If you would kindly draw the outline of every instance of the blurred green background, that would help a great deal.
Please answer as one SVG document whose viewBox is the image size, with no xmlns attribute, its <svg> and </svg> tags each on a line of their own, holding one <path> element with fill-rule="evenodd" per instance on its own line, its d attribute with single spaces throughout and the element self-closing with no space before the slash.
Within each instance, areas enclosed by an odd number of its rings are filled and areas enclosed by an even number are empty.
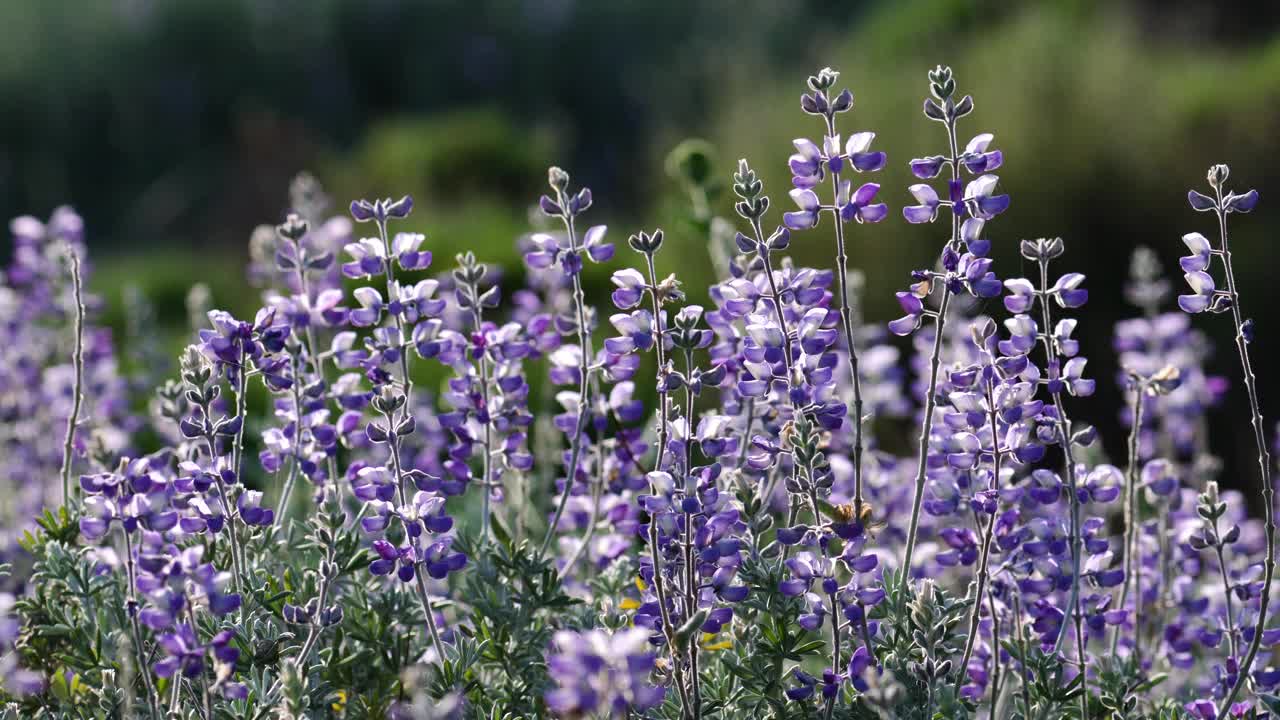
<svg viewBox="0 0 1280 720">
<path fill-rule="evenodd" d="M 1280 147 L 1280 5 L 1127 0 L 1023 3 L 928 0 L 877 2 L 788 1 L 384 0 L 62 0 L 0 3 L 0 211 L 41 215 L 67 201 L 87 216 L 96 290 L 107 299 L 107 319 L 119 325 L 124 287 L 138 284 L 157 305 L 161 334 L 184 326 L 183 295 L 196 280 L 210 284 L 215 304 L 248 314 L 257 300 L 242 280 L 250 230 L 283 217 L 292 174 L 311 169 L 337 200 L 412 193 L 418 202 L 410 226 L 426 234 L 440 264 L 465 247 L 519 274 L 513 238 L 527 228 L 528 207 L 543 187 L 546 164 L 559 163 L 596 192 L 592 220 L 609 223 L 615 242 L 640 228 L 669 227 L 662 272 L 679 270 L 695 300 L 712 276 L 704 241 L 683 230 L 684 196 L 663 170 L 663 157 L 683 137 L 704 137 L 720 151 L 717 172 L 726 179 L 736 157 L 750 157 L 783 210 L 792 137 L 820 137 L 820 122 L 798 111 L 806 75 L 827 64 L 839 70 L 857 101 L 842 130 L 874 130 L 891 163 L 876 179 L 893 210 L 888 222 L 854 229 L 850 263 L 867 271 L 866 318 L 887 321 L 909 270 L 931 263 L 945 229 L 902 223 L 897 209 L 909 202 L 907 160 L 945 150 L 939 128 L 919 114 L 927 69 L 949 63 L 978 108 L 962 127 L 967 136 L 991 130 L 1007 160 L 1000 172 L 1013 207 L 990 228 L 1001 277 L 1020 274 L 1017 239 L 1061 234 L 1069 249 L 1062 268 L 1086 272 L 1092 295 L 1079 330 L 1101 391 L 1077 410 L 1109 432 L 1107 449 L 1122 458 L 1110 337 L 1115 320 L 1135 313 L 1122 299 L 1129 255 L 1137 244 L 1151 245 L 1174 274 L 1184 231 L 1212 229 L 1210 218 L 1189 211 L 1185 189 L 1202 186 L 1210 163 L 1228 162 L 1236 188 L 1258 187 L 1264 200 L 1254 215 L 1236 221 L 1233 243 L 1247 312 L 1256 316 L 1263 402 L 1280 408 L 1276 334 L 1279 266 L 1270 231 L 1280 218 L 1280 172 L 1274 159 Z M 1254 484 L 1246 419 L 1237 392 L 1214 419 L 1214 445 L 1227 462 L 1229 485 Z M 1212 370 L 1234 377 L 1229 321 L 1206 317 L 1195 321 L 1220 342 Z M 792 250 L 801 262 L 830 266 L 830 230 L 801 235 Z M 609 269 L 598 268 L 589 281 L 603 303 Z"/>
</svg>

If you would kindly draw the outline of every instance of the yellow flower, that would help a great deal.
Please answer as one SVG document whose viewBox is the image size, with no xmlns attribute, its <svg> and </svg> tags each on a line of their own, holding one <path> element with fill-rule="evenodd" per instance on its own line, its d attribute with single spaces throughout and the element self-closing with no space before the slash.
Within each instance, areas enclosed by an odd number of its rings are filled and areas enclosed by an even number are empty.
<svg viewBox="0 0 1280 720">
<path fill-rule="evenodd" d="M 635 610 L 642 606 L 642 598 L 633 598 L 624 596 L 619 605 L 620 610 Z M 647 585 L 641 577 L 637 575 L 634 582 L 637 589 L 642 594 L 647 587 Z"/>
<path fill-rule="evenodd" d="M 343 690 L 338 690 L 335 694 L 335 700 L 331 705 L 332 710 L 338 713 L 342 713 L 345 709 L 348 698 L 347 693 Z"/>
<path fill-rule="evenodd" d="M 717 642 L 711 642 L 716 640 L 717 634 L 703 633 L 700 643 L 700 647 L 706 651 L 717 651 L 732 648 L 733 642 L 731 637 L 727 637 Z"/>
</svg>

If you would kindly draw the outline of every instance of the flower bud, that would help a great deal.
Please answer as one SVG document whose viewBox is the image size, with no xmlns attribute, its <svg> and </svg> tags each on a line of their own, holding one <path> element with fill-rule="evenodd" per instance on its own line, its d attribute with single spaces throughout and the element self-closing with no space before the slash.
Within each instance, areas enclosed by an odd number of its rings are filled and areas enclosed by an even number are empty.
<svg viewBox="0 0 1280 720">
<path fill-rule="evenodd" d="M 283 224 L 277 226 L 276 231 L 280 236 L 295 242 L 305 236 L 309 228 L 308 223 L 298 215 L 294 213 L 290 213 Z"/>
<path fill-rule="evenodd" d="M 557 166 L 553 166 L 548 169 L 548 180 L 549 186 L 558 192 L 562 193 L 567 189 L 570 179 L 569 174 Z"/>
<path fill-rule="evenodd" d="M 1211 167 L 1208 172 L 1207 177 L 1210 186 L 1216 189 L 1221 188 L 1229 176 L 1229 169 L 1227 165 L 1223 164 L 1216 164 Z"/>
</svg>

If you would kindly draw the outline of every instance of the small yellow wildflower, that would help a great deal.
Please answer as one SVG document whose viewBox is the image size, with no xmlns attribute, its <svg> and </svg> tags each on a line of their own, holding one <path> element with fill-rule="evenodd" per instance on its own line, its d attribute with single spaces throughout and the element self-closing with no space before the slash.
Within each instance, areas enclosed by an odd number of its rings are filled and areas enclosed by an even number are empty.
<svg viewBox="0 0 1280 720">
<path fill-rule="evenodd" d="M 731 637 L 727 637 L 717 642 L 711 642 L 716 640 L 717 635 L 710 633 L 703 633 L 700 643 L 700 647 L 706 651 L 716 651 L 728 649 L 734 645 Z"/>
</svg>

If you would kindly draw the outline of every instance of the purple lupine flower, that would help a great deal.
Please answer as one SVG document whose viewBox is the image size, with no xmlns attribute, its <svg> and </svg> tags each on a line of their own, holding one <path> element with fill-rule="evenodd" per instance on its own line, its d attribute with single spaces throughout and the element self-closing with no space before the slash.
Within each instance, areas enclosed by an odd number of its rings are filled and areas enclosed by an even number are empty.
<svg viewBox="0 0 1280 720">
<path fill-rule="evenodd" d="M 958 157 L 960 161 L 970 173 L 977 174 L 986 173 L 996 169 L 1002 164 L 1003 154 L 999 151 L 987 151 L 994 138 L 992 133 L 982 133 L 972 138 L 966 146 L 964 152 Z"/>
<path fill-rule="evenodd" d="M 663 688 L 652 685 L 649 676 L 654 667 L 655 658 L 648 646 L 648 632 L 639 628 L 631 628 L 611 633 L 601 630 L 593 630 L 582 633 L 563 631 L 556 632 L 547 655 L 548 672 L 556 686 L 545 697 L 549 709 L 559 717 L 569 718 L 587 716 L 599 713 L 619 719 L 634 711 L 642 712 L 658 704 L 664 697 Z"/>
<path fill-rule="evenodd" d="M 1180 259 L 1180 265 L 1184 271 L 1188 273 L 1204 271 L 1208 269 L 1212 255 L 1212 247 L 1208 239 L 1200 233 L 1192 232 L 1184 235 L 1182 239 L 1191 254 Z"/>
<path fill-rule="evenodd" d="M 1199 313 L 1212 308 L 1216 299 L 1222 297 L 1218 292 L 1213 277 L 1206 272 L 1200 271 L 1187 272 L 1184 276 L 1193 293 L 1178 296 L 1178 306 L 1187 313 Z"/>
<path fill-rule="evenodd" d="M 996 175 L 986 174 L 966 184 L 963 198 L 966 209 L 973 217 L 985 220 L 990 220 L 1008 208 L 1010 200 L 1008 195 L 994 195 L 998 179 Z"/>
<path fill-rule="evenodd" d="M 822 207 L 819 199 L 815 192 L 806 188 L 795 188 L 790 193 L 792 199 L 800 209 L 793 212 L 784 213 L 784 223 L 787 228 L 794 230 L 802 230 L 815 227 L 818 223 Z"/>
<path fill-rule="evenodd" d="M 1208 699 L 1198 699 L 1184 704 L 1183 708 L 1196 720 L 1216 720 L 1218 713 L 1217 707 L 1213 701 Z M 1231 705 L 1228 711 L 1228 716 L 1234 718 L 1241 718 L 1248 717 L 1252 707 L 1250 703 L 1244 702 L 1238 702 Z"/>
<path fill-rule="evenodd" d="M 1086 302 L 1088 297 L 1088 291 L 1079 287 L 1085 279 L 1085 275 L 1078 273 L 1067 273 L 1062 276 L 1047 290 L 1047 294 L 1053 297 L 1062 308 L 1078 308 Z"/>
<path fill-rule="evenodd" d="M 807 189 L 817 186 L 826 176 L 826 172 L 841 173 L 848 167 L 858 172 L 872 172 L 880 170 L 885 164 L 886 155 L 882 152 L 869 150 L 876 134 L 871 132 L 853 133 L 842 146 L 840 135 L 828 135 L 824 137 L 822 149 L 808 139 L 797 139 L 792 142 L 798 152 L 790 157 L 788 163 L 793 175 L 793 183 L 797 189 Z"/>
<path fill-rule="evenodd" d="M 852 183 L 847 180 L 842 180 L 836 202 L 840 212 L 840 219 L 845 222 L 855 219 L 859 222 L 874 223 L 881 221 L 887 216 L 888 209 L 885 203 L 872 203 L 880 186 L 875 183 L 867 183 L 859 187 L 856 191 L 852 190 Z"/>
<path fill-rule="evenodd" d="M 581 272 L 583 252 L 594 262 L 605 262 L 613 257 L 613 245 L 603 241 L 607 226 L 597 225 L 591 227 L 583 234 L 581 247 L 570 247 L 568 235 L 558 234 L 538 233 L 530 237 L 535 249 L 524 256 L 526 264 L 535 269 L 545 269 L 559 263 L 567 276 Z"/>
<path fill-rule="evenodd" d="M 349 243 L 343 249 L 353 260 L 342 265 L 342 272 L 346 277 L 356 279 L 367 279 L 384 273 L 386 260 L 384 246 L 378 239 L 366 238 L 354 243 Z"/>
<path fill-rule="evenodd" d="M 405 196 L 398 200 L 393 200 L 389 198 L 371 201 L 363 199 L 352 201 L 350 205 L 350 213 L 355 220 L 362 223 L 371 221 L 382 223 L 389 219 L 404 219 L 409 215 L 413 207 L 413 199 L 409 196 Z"/>
<path fill-rule="evenodd" d="M 927 280 L 923 280 L 912 286 L 910 291 L 900 291 L 895 294 L 901 308 L 906 314 L 902 317 L 887 324 L 890 331 L 897 335 L 903 336 L 908 335 L 920 328 L 923 318 L 927 312 L 924 306 L 924 299 L 928 297 L 932 284 Z"/>
<path fill-rule="evenodd" d="M 881 151 L 871 151 L 870 146 L 875 137 L 875 132 L 860 132 L 851 134 L 845 146 L 845 156 L 854 169 L 860 172 L 874 172 L 883 168 L 886 161 L 886 154 Z"/>
<path fill-rule="evenodd" d="M 935 155 L 911 160 L 909 164 L 910 171 L 918 178 L 923 179 L 931 179 L 937 176 L 941 171 L 947 161 L 946 157 L 939 155 Z"/>
<path fill-rule="evenodd" d="M 247 524 L 253 526 L 273 526 L 275 515 L 273 509 L 261 507 L 262 493 L 258 491 L 245 490 L 237 499 L 237 507 L 241 518 Z"/>
<path fill-rule="evenodd" d="M 931 222 L 935 219 L 941 202 L 937 192 L 930 186 L 926 184 L 915 184 L 908 188 L 918 204 L 911 206 L 903 206 L 903 213 L 906 220 L 910 223 L 917 224 Z"/>
<path fill-rule="evenodd" d="M 797 139 L 792 142 L 798 152 L 789 157 L 788 163 L 793 175 L 793 184 L 798 188 L 810 188 L 818 184 L 823 179 L 823 156 L 822 151 L 818 146 L 808 139 Z"/>
<path fill-rule="evenodd" d="M 235 634 L 230 630 L 225 630 L 215 635 L 206 643 L 201 642 L 190 624 L 184 622 L 169 632 L 163 633 L 158 637 L 158 643 L 167 656 L 156 662 L 154 669 L 156 674 L 165 678 L 172 678 L 179 675 L 188 679 L 200 677 L 205 671 L 208 658 L 211 654 L 214 661 L 216 680 L 210 690 L 230 700 L 245 699 L 249 693 L 246 685 L 228 681 L 234 672 L 236 662 L 239 656 L 239 650 L 230 644 Z"/>
<path fill-rule="evenodd" d="M 161 677 L 169 678 L 179 674 L 188 678 L 198 677 L 204 670 L 205 648 L 199 643 L 191 626 L 185 623 L 180 625 L 172 632 L 162 634 L 159 638 L 159 644 L 165 651 L 166 657 L 155 664 L 155 673 Z"/>
<path fill-rule="evenodd" d="M 401 268 L 407 271 L 424 270 L 430 266 L 432 259 L 432 253 L 428 250 L 419 249 L 425 240 L 425 236 L 418 233 L 403 233 L 397 233 L 392 243 L 393 252 Z"/>
<path fill-rule="evenodd" d="M 631 309 L 641 302 L 644 290 L 647 286 L 645 279 L 638 271 L 631 268 L 627 268 L 613 272 L 611 280 L 618 287 L 613 292 L 612 297 L 614 304 L 620 309 Z"/>
<path fill-rule="evenodd" d="M 638 310 L 628 314 L 621 313 L 610 316 L 610 322 L 620 334 L 620 336 L 607 339 L 604 346 L 608 352 L 616 354 L 624 354 L 636 351 L 647 351 L 652 347 L 654 340 L 654 325 L 652 316 L 647 310 Z"/>
</svg>

